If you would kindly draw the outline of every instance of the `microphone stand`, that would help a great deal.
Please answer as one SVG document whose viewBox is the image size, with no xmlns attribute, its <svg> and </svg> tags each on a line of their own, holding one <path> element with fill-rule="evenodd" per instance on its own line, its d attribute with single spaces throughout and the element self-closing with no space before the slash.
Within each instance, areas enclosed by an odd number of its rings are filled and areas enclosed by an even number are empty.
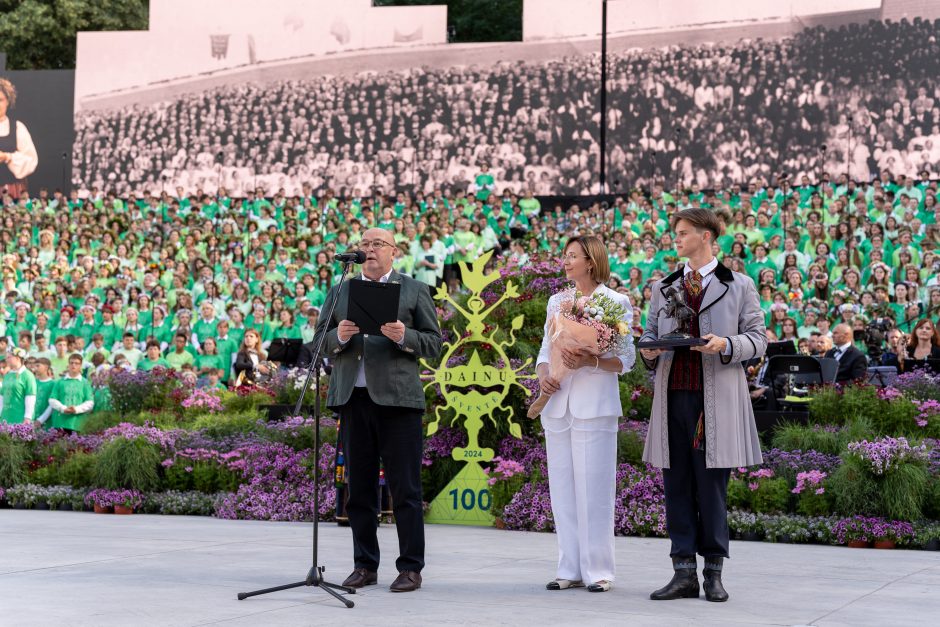
<svg viewBox="0 0 940 627">
<path fill-rule="evenodd" d="M 320 471 L 319 464 L 321 404 L 320 387 L 320 363 L 322 359 L 322 351 L 329 323 L 334 314 L 341 288 L 354 261 L 346 261 L 340 281 L 337 285 L 336 296 L 332 300 L 325 318 L 324 332 L 319 338 L 309 365 L 303 387 L 294 409 L 294 415 L 301 415 L 301 409 L 314 372 L 316 372 L 314 415 L 315 420 L 314 481 L 313 507 L 314 511 L 313 526 L 312 564 L 304 581 L 243 593 L 238 593 L 237 597 L 240 601 L 250 597 L 305 586 L 318 587 L 340 601 L 348 608 L 354 608 L 354 602 L 340 595 L 337 590 L 352 594 L 356 593 L 355 589 L 328 582 L 323 578 L 324 566 L 319 565 L 318 556 L 319 490 Z"/>
</svg>

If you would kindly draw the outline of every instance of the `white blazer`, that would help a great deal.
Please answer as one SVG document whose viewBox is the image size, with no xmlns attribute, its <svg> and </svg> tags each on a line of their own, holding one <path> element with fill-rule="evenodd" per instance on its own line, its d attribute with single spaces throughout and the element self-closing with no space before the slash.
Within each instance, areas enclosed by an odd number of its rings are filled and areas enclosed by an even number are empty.
<svg viewBox="0 0 940 627">
<path fill-rule="evenodd" d="M 559 391 L 552 395 L 542 412 L 543 416 L 549 418 L 563 417 L 568 409 L 575 418 L 584 419 L 622 415 L 622 406 L 619 392 L 618 373 L 587 367 L 583 367 L 561 379 Z M 559 309 L 561 302 L 573 296 L 573 290 L 567 290 L 551 296 L 548 302 L 546 320 L 541 347 L 536 364 L 548 363 L 550 353 L 549 322 Z M 619 375 L 631 371 L 635 361 L 635 350 L 632 338 L 618 353 L 610 352 L 604 353 L 601 357 L 605 358 L 617 356 L 622 365 Z M 624 305 L 625 311 L 622 320 L 632 327 L 633 310 L 628 297 L 612 290 L 604 285 L 599 285 L 593 294 L 603 293 Z"/>
</svg>

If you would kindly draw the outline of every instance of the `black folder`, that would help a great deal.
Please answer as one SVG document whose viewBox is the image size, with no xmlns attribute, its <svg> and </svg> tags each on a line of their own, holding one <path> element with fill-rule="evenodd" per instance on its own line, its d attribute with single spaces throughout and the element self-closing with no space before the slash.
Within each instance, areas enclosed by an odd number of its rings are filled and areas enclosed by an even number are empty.
<svg viewBox="0 0 940 627">
<path fill-rule="evenodd" d="M 347 314 L 347 319 L 355 323 L 363 334 L 376 335 L 381 335 L 380 328 L 383 324 L 397 322 L 401 287 L 400 283 L 385 283 L 352 279 L 349 283 L 349 294 Z"/>
</svg>

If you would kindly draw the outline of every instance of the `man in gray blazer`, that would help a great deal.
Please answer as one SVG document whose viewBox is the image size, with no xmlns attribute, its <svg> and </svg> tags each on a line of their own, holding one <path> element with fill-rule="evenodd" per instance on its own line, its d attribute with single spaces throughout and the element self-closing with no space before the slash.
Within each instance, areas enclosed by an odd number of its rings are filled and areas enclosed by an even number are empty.
<svg viewBox="0 0 940 627">
<path fill-rule="evenodd" d="M 362 334 L 354 322 L 347 319 L 348 284 L 330 289 L 322 310 L 328 312 L 333 298 L 338 300 L 332 319 L 320 318 L 313 343 L 325 332 L 324 354 L 332 363 L 327 405 L 339 414 L 349 485 L 348 516 L 353 535 L 354 570 L 342 585 L 357 588 L 376 583 L 380 557 L 377 538 L 379 465 L 381 460 L 390 490 L 399 538 L 398 576 L 390 588 L 394 593 L 420 589 L 425 547 L 424 538 L 421 475 L 425 398 L 418 368 L 418 358 L 434 359 L 440 355 L 442 339 L 435 308 L 426 285 L 391 270 L 396 247 L 390 231 L 374 228 L 364 232 L 360 247 L 366 254 L 361 280 L 397 283 L 401 284 L 398 320 L 381 326 L 381 337 Z"/>
<path fill-rule="evenodd" d="M 728 557 L 729 533 L 727 523 L 726 495 L 730 469 L 762 463 L 760 445 L 742 361 L 762 356 L 767 344 L 764 317 L 752 279 L 728 269 L 713 256 L 712 245 L 721 232 L 721 223 L 713 211 L 696 207 L 675 213 L 672 220 L 677 252 L 688 259 L 682 268 L 654 284 L 646 328 L 641 340 L 655 340 L 675 329 L 676 323 L 663 312 L 664 293 L 670 286 L 681 289 L 689 306 L 696 312 L 691 332 L 708 341 L 704 346 L 663 351 L 658 349 L 640 349 L 646 367 L 655 370 L 654 399 L 643 459 L 663 470 L 667 524 L 675 576 L 666 586 L 650 594 L 655 601 L 699 597 L 696 554 L 704 556 L 704 590 L 707 601 L 725 601 L 729 598 L 721 579 L 724 558 Z"/>
</svg>

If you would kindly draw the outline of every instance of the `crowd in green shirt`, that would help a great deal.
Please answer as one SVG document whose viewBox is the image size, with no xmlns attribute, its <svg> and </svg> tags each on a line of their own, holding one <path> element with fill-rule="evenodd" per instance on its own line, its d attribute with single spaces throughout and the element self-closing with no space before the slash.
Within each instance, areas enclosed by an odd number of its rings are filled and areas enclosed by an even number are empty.
<svg viewBox="0 0 940 627">
<path fill-rule="evenodd" d="M 541 261 L 557 262 L 570 236 L 595 233 L 607 241 L 612 271 L 610 286 L 631 296 L 638 326 L 646 322 L 652 282 L 681 267 L 671 240 L 670 216 L 679 209 L 696 206 L 714 209 L 725 226 L 715 251 L 725 265 L 756 280 L 770 330 L 783 337 L 783 321 L 791 319 L 801 337 L 844 320 L 859 329 L 874 317 L 891 317 L 902 331 L 910 331 L 921 317 L 936 321 L 940 310 L 940 213 L 935 182 L 882 173 L 874 182 L 822 181 L 756 180 L 726 189 L 638 190 L 599 199 L 542 199 L 495 188 L 491 175 L 483 170 L 468 190 L 339 198 L 330 190 L 304 197 L 256 193 L 240 198 L 198 192 L 120 197 L 95 190 L 3 200 L 0 359 L 17 346 L 34 362 L 47 359 L 50 377 L 56 382 L 67 373 L 70 355 L 80 354 L 86 374 L 117 365 L 130 369 L 176 368 L 199 378 L 232 382 L 232 366 L 247 328 L 261 335 L 263 351 L 279 338 L 311 341 L 325 296 L 342 267 L 334 256 L 355 248 L 366 228 L 387 228 L 398 245 L 394 268 L 431 286 L 461 290 L 459 266 L 492 251 L 491 265 L 525 265 Z"/>
</svg>

